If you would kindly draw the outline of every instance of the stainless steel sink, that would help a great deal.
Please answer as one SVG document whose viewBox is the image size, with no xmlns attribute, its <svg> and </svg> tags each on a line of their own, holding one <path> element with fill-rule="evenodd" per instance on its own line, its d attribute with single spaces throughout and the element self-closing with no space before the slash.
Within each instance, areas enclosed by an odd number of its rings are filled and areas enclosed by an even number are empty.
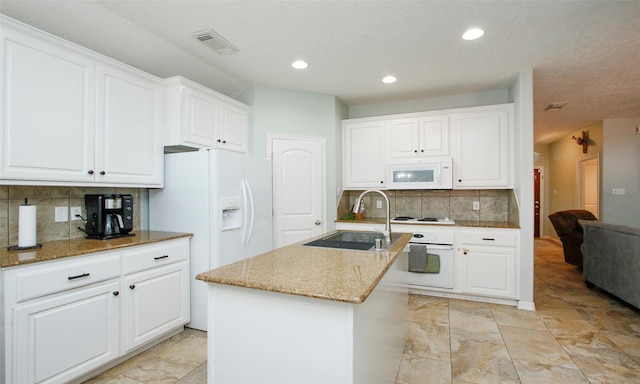
<svg viewBox="0 0 640 384">
<path fill-rule="evenodd" d="M 344 249 L 355 250 L 360 250 L 375 251 L 375 239 L 382 239 L 382 249 L 386 250 L 400 238 L 401 234 L 399 233 L 391 233 L 391 241 L 389 244 L 385 243 L 383 234 L 378 232 L 341 231 L 331 235 L 302 245 L 309 246 Z"/>
</svg>

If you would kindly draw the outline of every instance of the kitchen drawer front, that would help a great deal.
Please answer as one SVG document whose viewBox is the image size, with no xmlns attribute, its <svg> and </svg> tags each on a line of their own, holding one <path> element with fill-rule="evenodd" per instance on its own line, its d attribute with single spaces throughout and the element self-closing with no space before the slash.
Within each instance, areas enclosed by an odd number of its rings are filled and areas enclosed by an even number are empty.
<svg viewBox="0 0 640 384">
<path fill-rule="evenodd" d="M 508 246 L 512 247 L 517 245 L 517 234 L 509 232 L 464 232 L 460 234 L 460 243 L 465 244 L 496 246 Z"/>
<path fill-rule="evenodd" d="M 19 302 L 50 294 L 84 286 L 114 278 L 118 278 L 121 274 L 120 253 L 107 253 L 109 254 L 96 255 L 59 261 L 45 265 L 36 265 L 10 271 L 8 275 L 13 275 L 15 282 L 15 301 Z"/>
<path fill-rule="evenodd" d="M 178 239 L 134 248 L 123 252 L 123 258 L 124 274 L 128 274 L 180 261 L 188 259 L 189 251 L 189 239 Z"/>
</svg>

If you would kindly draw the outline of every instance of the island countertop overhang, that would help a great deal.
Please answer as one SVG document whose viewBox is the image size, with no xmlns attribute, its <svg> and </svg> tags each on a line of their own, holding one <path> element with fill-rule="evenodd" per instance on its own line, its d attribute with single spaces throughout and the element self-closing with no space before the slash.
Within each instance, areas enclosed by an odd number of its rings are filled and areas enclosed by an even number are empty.
<svg viewBox="0 0 640 384">
<path fill-rule="evenodd" d="M 210 283 L 222 284 L 335 301 L 357 304 L 364 302 L 408 243 L 412 235 L 408 233 L 404 234 L 388 249 L 380 252 L 348 250 L 303 246 L 309 242 L 338 232 L 334 231 L 323 235 L 265 253 L 197 275 L 196 279 Z"/>
</svg>

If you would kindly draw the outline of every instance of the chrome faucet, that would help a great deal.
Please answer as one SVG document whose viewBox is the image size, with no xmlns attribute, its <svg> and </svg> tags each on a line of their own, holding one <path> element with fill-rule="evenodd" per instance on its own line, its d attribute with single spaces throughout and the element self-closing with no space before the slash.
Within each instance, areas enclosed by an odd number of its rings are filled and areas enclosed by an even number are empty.
<svg viewBox="0 0 640 384">
<path fill-rule="evenodd" d="M 367 193 L 372 192 L 376 192 L 382 195 L 386 202 L 386 219 L 385 230 L 382 232 L 384 236 L 387 243 L 390 243 L 391 239 L 390 206 L 389 200 L 385 193 L 379 190 L 367 190 L 362 192 L 360 196 L 356 199 L 352 212 L 356 214 L 359 210 L 362 202 L 362 199 Z"/>
</svg>

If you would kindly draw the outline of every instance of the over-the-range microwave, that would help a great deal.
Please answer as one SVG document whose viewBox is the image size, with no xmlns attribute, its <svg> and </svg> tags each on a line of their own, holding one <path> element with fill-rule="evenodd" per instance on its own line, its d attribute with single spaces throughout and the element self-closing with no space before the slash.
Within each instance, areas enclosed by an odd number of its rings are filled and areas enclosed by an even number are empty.
<svg viewBox="0 0 640 384">
<path fill-rule="evenodd" d="M 426 157 L 424 158 L 393 160 L 388 162 L 387 167 L 387 189 L 452 189 L 453 184 L 452 157 Z"/>
</svg>

